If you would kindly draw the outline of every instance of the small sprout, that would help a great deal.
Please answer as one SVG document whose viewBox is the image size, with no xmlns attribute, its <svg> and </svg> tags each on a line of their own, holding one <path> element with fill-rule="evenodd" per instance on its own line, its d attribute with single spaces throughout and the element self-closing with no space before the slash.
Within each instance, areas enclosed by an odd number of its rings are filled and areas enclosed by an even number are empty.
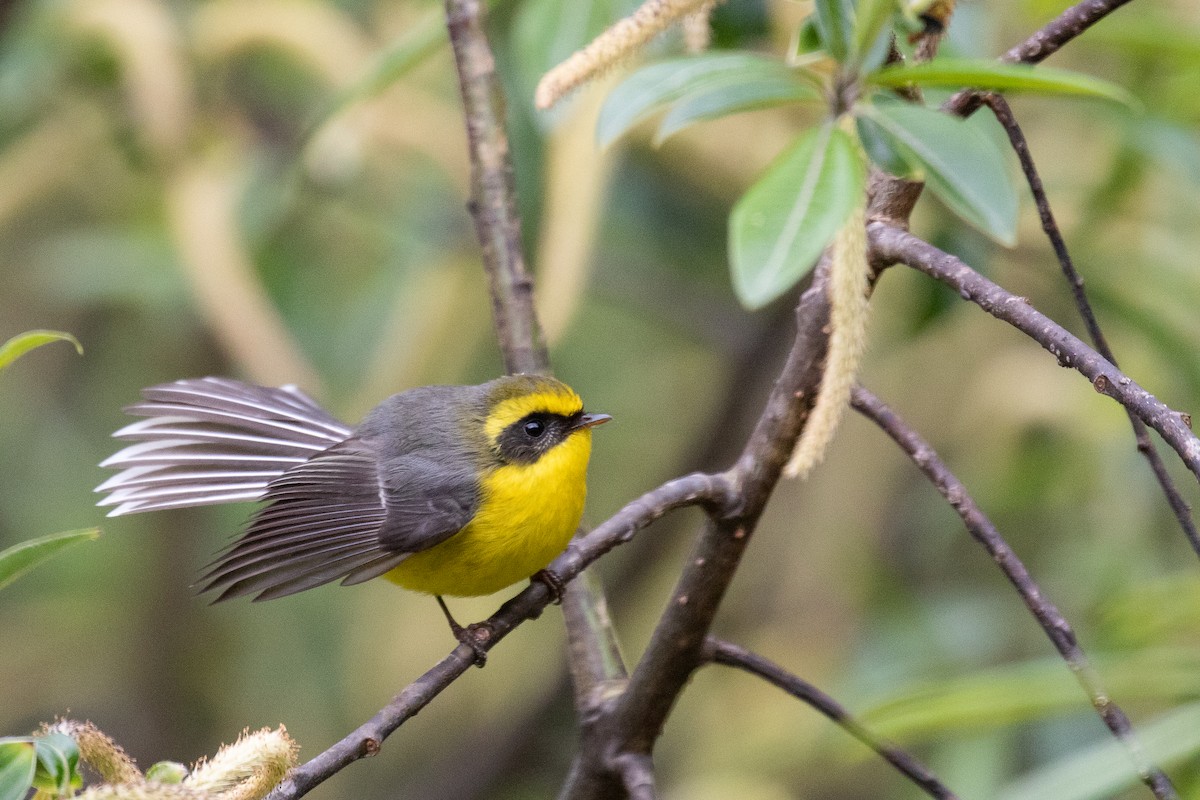
<svg viewBox="0 0 1200 800">
<path fill-rule="evenodd" d="M 167 784 L 177 784 L 182 783 L 189 773 L 188 768 L 182 763 L 171 761 L 161 761 L 152 765 L 146 772 L 146 781 Z"/>
</svg>

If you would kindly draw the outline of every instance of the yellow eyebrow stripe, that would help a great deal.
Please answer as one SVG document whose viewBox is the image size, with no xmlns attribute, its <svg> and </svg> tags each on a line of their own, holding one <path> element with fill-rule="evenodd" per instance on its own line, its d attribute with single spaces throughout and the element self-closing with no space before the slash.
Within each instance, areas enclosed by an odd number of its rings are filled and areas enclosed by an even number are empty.
<svg viewBox="0 0 1200 800">
<path fill-rule="evenodd" d="M 506 399 L 497 404 L 488 416 L 484 426 L 489 441 L 494 443 L 501 433 L 509 426 L 531 413 L 539 412 L 556 415 L 569 416 L 581 412 L 583 408 L 582 400 L 577 394 L 563 386 L 561 391 L 543 390 L 528 395 Z"/>
</svg>

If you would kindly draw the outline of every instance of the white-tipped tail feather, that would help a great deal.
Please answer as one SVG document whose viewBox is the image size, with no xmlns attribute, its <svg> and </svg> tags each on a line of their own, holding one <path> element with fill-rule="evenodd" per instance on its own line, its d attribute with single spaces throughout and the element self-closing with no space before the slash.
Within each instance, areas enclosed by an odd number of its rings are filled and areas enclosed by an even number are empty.
<svg viewBox="0 0 1200 800">
<path fill-rule="evenodd" d="M 109 494 L 98 505 L 114 507 L 109 516 L 153 510 L 262 499 L 270 483 L 291 468 L 347 438 L 352 431 L 292 385 L 272 390 L 226 379 L 209 377 L 160 385 L 143 390 L 144 400 L 125 409 L 130 414 L 147 417 L 116 432 L 113 437 L 133 442 L 100 465 L 122 470 L 96 489 Z"/>
</svg>

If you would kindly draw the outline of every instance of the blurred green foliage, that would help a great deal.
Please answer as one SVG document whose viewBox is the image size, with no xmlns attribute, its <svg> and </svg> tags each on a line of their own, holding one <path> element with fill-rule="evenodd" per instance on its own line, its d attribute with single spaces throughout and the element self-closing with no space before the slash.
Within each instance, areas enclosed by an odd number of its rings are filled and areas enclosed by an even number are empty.
<svg viewBox="0 0 1200 800">
<path fill-rule="evenodd" d="M 88 349 L 85 359 L 54 347 L 13 364 L 0 384 L 0 550 L 42 532 L 95 526 L 94 488 L 126 405 L 144 385 L 207 373 L 302 386 L 351 422 L 389 393 L 419 384 L 487 380 L 500 369 L 466 201 L 465 139 L 448 51 L 433 45 L 434 2 L 169 0 L 42 0 L 15 5 L 0 33 L 0 340 L 41 325 L 73 331 Z M 816 115 L 799 108 L 768 109 L 691 126 L 654 149 L 649 125 L 602 152 L 594 142 L 596 111 L 610 86 L 590 87 L 552 115 L 535 115 L 530 97 L 540 69 L 583 42 L 628 3 L 497 2 L 490 27 L 506 83 L 524 231 L 557 373 L 617 421 L 597 435 L 587 519 L 597 522 L 639 493 L 682 471 L 727 465 L 759 410 L 789 337 L 789 297 L 753 314 L 739 308 L 727 274 L 725 223 L 733 202 Z M 964 797 L 990 797 L 1105 744 L 1106 734 L 1023 605 L 951 512 L 879 432 L 852 418 L 810 481 L 780 486 L 718 621 L 717 631 L 811 680 L 915 750 Z M 19 734 L 68 709 L 108 731 L 144 764 L 211 750 L 229 730 L 285 723 L 307 759 L 362 721 L 451 646 L 435 604 L 384 585 L 322 589 L 271 603 L 206 605 L 189 586 L 250 511 L 229 507 L 113 519 L 101 541 L 69 551 L 6 589 L 0 601 L 0 732 Z M 1116 407 L 1028 341 L 918 275 L 893 268 L 878 284 L 864 380 L 937 446 L 1069 619 L 1134 723 L 1171 727 L 1198 695 L 1200 573 Z M 1200 395 L 1196 198 L 1200 183 L 1200 12 L 1188 2 L 1131 3 L 1051 60 L 1131 89 L 1143 110 L 1084 100 L 1013 99 L 1052 200 L 1124 370 L 1170 405 L 1187 411 Z M 389 741 L 380 756 L 339 775 L 312 796 L 546 797 L 555 792 L 576 741 L 558 616 L 550 612 L 511 639 Z M 823 720 L 756 680 L 729 670 L 704 670 L 689 687 L 667 729 L 656 756 L 670 797 L 914 797 L 914 789 Z M 1077 331 L 1071 299 L 1023 192 L 1015 249 L 996 246 L 924 199 L 913 228 Z M 639 653 L 685 555 L 695 517 L 687 514 L 659 523 L 599 565 L 627 654 Z M 995 57 L 1066 6 L 1065 2 L 961 3 L 945 48 L 964 57 Z M 805 11 L 800 3 L 730 0 L 713 20 L 720 46 L 784 52 Z M 1169 765 L 1185 796 L 1200 793 L 1194 748 Z M 454 604 L 458 618 L 483 618 L 503 597 Z M 1196 483 L 1168 457 L 1185 495 L 1195 502 Z M 405 40 L 422 57 L 386 66 Z"/>
</svg>

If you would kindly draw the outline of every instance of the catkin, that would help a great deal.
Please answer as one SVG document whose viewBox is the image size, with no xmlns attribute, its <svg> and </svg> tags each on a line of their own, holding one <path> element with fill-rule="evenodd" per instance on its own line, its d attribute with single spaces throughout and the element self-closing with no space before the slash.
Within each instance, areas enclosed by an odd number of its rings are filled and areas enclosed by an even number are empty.
<svg viewBox="0 0 1200 800">
<path fill-rule="evenodd" d="M 784 476 L 805 478 L 813 468 L 821 462 L 847 407 L 866 345 L 869 310 L 867 246 L 865 228 L 865 205 L 861 201 L 834 238 L 829 291 L 831 328 L 825 366 L 817 399 L 791 457 L 784 470 Z"/>
<path fill-rule="evenodd" d="M 209 760 L 197 764 L 185 781 L 187 788 L 221 796 L 221 800 L 252 800 L 263 797 L 278 783 L 295 763 L 297 746 L 281 725 L 277 730 L 265 728 L 254 733 L 244 732 L 234 744 L 224 746 Z"/>
<path fill-rule="evenodd" d="M 711 0 L 646 0 L 639 8 L 607 29 L 581 50 L 577 51 L 545 74 L 539 82 L 534 97 L 536 108 L 543 110 L 550 108 L 572 90 L 639 49 L 657 35 L 681 18 L 704 7 Z"/>
</svg>

